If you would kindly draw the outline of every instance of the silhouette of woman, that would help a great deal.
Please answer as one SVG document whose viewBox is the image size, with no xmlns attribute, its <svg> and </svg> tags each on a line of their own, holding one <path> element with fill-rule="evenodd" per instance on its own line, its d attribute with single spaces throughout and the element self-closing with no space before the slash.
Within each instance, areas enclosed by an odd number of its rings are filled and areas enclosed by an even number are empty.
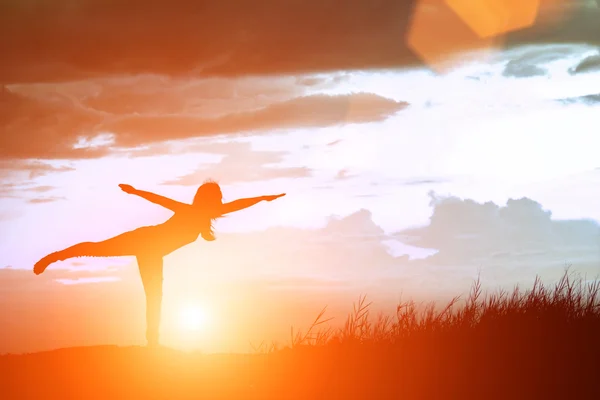
<svg viewBox="0 0 600 400">
<path fill-rule="evenodd" d="M 34 274 L 39 275 L 52 263 L 76 257 L 103 257 L 136 256 L 146 298 L 146 338 L 149 346 L 158 346 L 162 298 L 163 268 L 163 257 L 184 246 L 195 241 L 200 234 L 207 241 L 215 240 L 212 224 L 215 219 L 227 214 L 250 207 L 262 201 L 272 201 L 286 194 L 282 194 L 239 199 L 228 203 L 222 203 L 222 191 L 216 182 L 208 181 L 199 187 L 191 204 L 182 203 L 150 192 L 138 190 L 129 185 L 123 184 L 118 185 L 126 193 L 133 194 L 173 211 L 174 215 L 162 224 L 141 227 L 99 242 L 83 242 L 45 256 L 34 265 Z"/>
</svg>

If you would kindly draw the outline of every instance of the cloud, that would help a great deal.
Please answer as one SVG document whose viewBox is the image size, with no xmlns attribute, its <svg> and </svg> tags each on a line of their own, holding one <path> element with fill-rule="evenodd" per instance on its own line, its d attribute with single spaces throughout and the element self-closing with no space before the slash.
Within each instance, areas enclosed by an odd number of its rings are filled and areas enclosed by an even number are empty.
<svg viewBox="0 0 600 400">
<path fill-rule="evenodd" d="M 27 192 L 40 193 L 45 193 L 53 190 L 54 186 L 44 185 L 39 185 L 35 183 L 36 179 L 51 174 L 69 172 L 75 169 L 67 165 L 56 165 L 38 161 L 22 160 L 0 160 L 0 177 L 2 181 L 0 184 L 0 198 L 25 198 Z"/>
<path fill-rule="evenodd" d="M 597 222 L 586 220 L 557 220 L 537 202 L 526 198 L 509 200 L 505 206 L 450 197 L 441 197 L 431 193 L 431 204 L 433 211 L 429 225 L 405 230 L 390 236 L 373 221 L 372 213 L 364 208 L 348 215 L 329 217 L 321 228 L 307 229 L 275 227 L 252 233 L 220 233 L 217 222 L 217 240 L 208 244 L 200 240 L 183 248 L 164 259 L 167 265 L 177 265 L 177 269 L 169 273 L 169 286 L 190 285 L 198 279 L 209 279 L 217 281 L 246 280 L 286 281 L 298 278 L 300 282 L 315 279 L 349 285 L 378 284 L 381 291 L 401 290 L 412 293 L 423 292 L 422 281 L 453 293 L 462 289 L 461 283 L 469 284 L 479 268 L 484 267 L 498 276 L 504 276 L 495 283 L 511 285 L 522 277 L 547 271 L 560 273 L 564 264 L 571 263 L 578 268 L 596 270 L 600 259 L 600 228 Z M 62 270 L 63 265 L 58 265 L 39 278 L 43 280 L 70 279 L 116 276 L 125 282 L 138 278 L 135 266 L 100 271 Z M 20 291 L 19 285 L 37 281 L 30 271 L 17 283 L 18 271 L 0 271 L 0 286 L 9 291 Z M 435 254 L 424 258 L 403 256 L 409 247 L 420 253 L 422 249 L 438 250 Z M 394 240 L 404 243 L 402 251 L 389 252 L 389 242 Z M 220 267 L 207 269 L 198 267 L 206 260 L 212 260 Z M 79 267 L 90 259 L 79 259 L 73 264 Z"/>
<path fill-rule="evenodd" d="M 0 197 L 19 198 L 18 193 L 30 192 L 39 193 L 45 193 L 51 191 L 56 188 L 52 186 L 31 186 L 31 182 L 26 182 L 14 183 L 10 183 L 4 183 L 0 184 Z"/>
<path fill-rule="evenodd" d="M 199 117 L 213 117 L 228 114 L 237 111 L 249 111 L 292 98 L 305 95 L 310 92 L 333 87 L 343 80 L 344 74 L 325 75 L 223 78 L 171 78 L 167 76 L 153 75 L 128 76 L 117 78 L 108 78 L 91 80 L 84 83 L 65 85 L 60 91 L 79 97 L 81 106 L 110 114 L 167 115 L 191 113 Z"/>
<path fill-rule="evenodd" d="M 406 107 L 407 103 L 385 98 L 374 94 L 364 93 L 333 96 L 325 95 L 315 95 L 296 98 L 255 110 L 230 114 L 216 118 L 199 118 L 189 115 L 165 116 L 125 117 L 103 124 L 100 129 L 117 133 L 116 146 L 130 147 L 160 141 L 229 133 L 230 134 L 279 129 L 321 127 L 345 124 L 370 122 L 383 120 Z"/>
<path fill-rule="evenodd" d="M 588 57 L 583 60 L 576 66 L 570 70 L 570 74 L 578 74 L 592 72 L 596 72 L 600 71 L 600 54 L 596 54 L 598 55 L 593 55 Z"/>
<path fill-rule="evenodd" d="M 13 183 L 1 183 L 0 186 L 0 198 L 15 198 L 14 191 L 19 186 Z"/>
<path fill-rule="evenodd" d="M 54 189 L 55 188 L 50 186 L 46 187 L 29 187 L 22 185 L 13 184 L 7 183 L 9 184 L 0 184 L 0 198 L 5 199 L 24 199 L 31 204 L 39 204 L 50 203 L 62 200 L 66 200 L 66 198 L 62 196 L 50 196 L 29 198 L 26 193 L 28 192 L 43 193 Z M 5 213 L 9 216 L 12 212 Z"/>
<path fill-rule="evenodd" d="M 579 0 L 559 1 L 549 0 L 541 2 L 542 9 L 538 12 L 537 22 L 532 27 L 507 35 L 506 46 L 511 47 L 518 44 L 531 43 L 579 43 L 598 44 L 600 36 L 600 26 L 598 22 L 600 11 L 598 7 L 589 7 L 587 0 Z"/>
<path fill-rule="evenodd" d="M 0 42 L 0 51 L 4 61 L 0 69 L 0 82 L 39 82 L 77 80 L 105 75 L 152 73 L 179 76 L 200 75 L 211 76 L 294 74 L 306 72 L 395 67 L 416 64 L 418 60 L 407 47 L 403 40 L 410 27 L 411 17 L 416 1 L 382 0 L 375 5 L 361 0 L 346 1 L 342 7 L 331 1 L 282 2 L 277 0 L 259 0 L 247 4 L 232 0 L 224 0 L 207 3 L 187 0 L 157 1 L 128 1 L 126 5 L 102 0 L 83 0 L 74 5 L 68 1 L 56 0 L 50 8 L 43 1 L 13 2 L 0 3 L 0 37 L 11 37 L 10 41 Z M 597 10 L 588 8 L 564 21 L 565 8 L 559 8 L 553 25 L 540 23 L 522 33 L 508 35 L 511 44 L 537 40 L 598 41 Z M 542 4 L 557 4 L 553 1 Z M 569 4 L 580 4 L 572 0 Z"/>
<path fill-rule="evenodd" d="M 561 99 L 557 100 L 559 103 L 567 105 L 568 104 L 573 104 L 577 103 L 584 104 L 592 106 L 599 104 L 600 104 L 600 94 L 595 94 L 597 95 L 588 95 L 569 98 Z"/>
<path fill-rule="evenodd" d="M 356 176 L 356 174 L 350 174 L 349 170 L 347 169 L 340 169 L 336 174 L 334 179 L 337 180 L 345 180 Z"/>
<path fill-rule="evenodd" d="M 366 93 L 332 96 L 308 93 L 307 83 L 299 77 L 220 79 L 194 79 L 186 81 L 154 76 L 143 76 L 135 78 L 105 79 L 49 85 L 14 85 L 0 93 L 0 101 L 4 107 L 0 108 L 0 159 L 69 159 L 102 157 L 116 152 L 173 140 L 224 134 L 239 134 L 278 129 L 321 127 L 350 123 L 380 121 L 406 107 L 406 103 Z M 305 77 L 313 90 L 330 86 L 338 79 L 335 75 L 326 77 Z"/>
<path fill-rule="evenodd" d="M 478 203 L 472 200 L 465 200 L 454 197 L 440 197 L 431 192 L 431 202 L 433 210 L 429 226 L 402 231 L 398 236 L 400 240 L 413 246 L 438 249 L 438 253 L 417 263 L 432 265 L 446 265 L 477 264 L 497 267 L 513 265 L 524 265 L 529 268 L 554 263 L 558 260 L 565 263 L 572 262 L 595 266 L 600 260 L 600 227 L 597 222 L 590 220 L 571 220 L 561 221 L 552 219 L 552 213 L 542 208 L 541 204 L 527 198 L 509 199 L 505 206 L 499 206 L 492 202 Z"/>
<path fill-rule="evenodd" d="M 249 182 L 283 178 L 302 178 L 311 176 L 311 169 L 304 167 L 282 167 L 277 165 L 284 161 L 285 152 L 275 151 L 260 151 L 252 150 L 250 143 L 229 143 L 219 152 L 218 148 L 209 148 L 217 146 L 197 146 L 196 151 L 216 151 L 224 156 L 221 161 L 215 164 L 204 165 L 194 172 L 163 183 L 165 185 L 199 186 L 208 178 L 214 179 L 221 184 L 230 184 L 240 182 Z"/>
<path fill-rule="evenodd" d="M 527 64 L 520 62 L 516 60 L 510 60 L 502 73 L 506 77 L 514 77 L 518 78 L 538 76 L 542 76 L 546 75 L 548 71 L 545 69 L 531 64 Z"/>
<path fill-rule="evenodd" d="M 503 56 L 508 61 L 503 71 L 503 75 L 506 77 L 522 78 L 540 76 L 545 76 L 549 74 L 548 65 L 552 63 L 566 59 L 581 52 L 581 46 L 570 44 L 545 44 L 543 45 L 537 45 L 525 46 L 506 51 Z"/>
<path fill-rule="evenodd" d="M 67 80 L 101 75 L 134 74 L 146 72 L 182 76 L 194 74 L 229 76 L 243 74 L 279 74 L 338 69 L 353 69 L 368 65 L 380 67 L 415 61 L 400 39 L 407 27 L 412 3 L 386 0 L 377 8 L 360 1 L 351 1 L 343 7 L 333 7 L 329 4 L 315 1 L 296 3 L 262 0 L 247 4 L 229 0 L 207 3 L 200 3 L 187 0 L 174 0 L 167 3 L 157 0 L 128 2 L 127 6 L 96 0 L 85 0 L 72 7 L 69 2 L 56 2 L 50 9 L 41 2 L 22 7 L 18 3 L 0 6 L 0 36 L 13 38 L 10 45 L 2 43 L 0 49 L 6 61 L 0 71 L 0 82 Z"/>
<path fill-rule="evenodd" d="M 34 275 L 31 270 L 18 269 L 9 267 L 0 268 L 0 302 L 8 300 L 10 297 L 20 291 L 29 296 L 29 290 L 34 292 L 44 288 L 58 288 L 62 285 L 61 280 L 71 281 L 78 280 L 85 282 L 96 279 L 101 279 L 109 278 L 116 274 L 120 278 L 129 278 L 133 271 L 133 268 L 126 269 L 122 268 L 116 271 L 111 268 L 96 271 L 57 269 L 53 269 L 51 274 Z"/>
<path fill-rule="evenodd" d="M 53 173 L 66 172 L 74 171 L 75 168 L 66 165 L 62 165 L 58 166 L 42 162 L 36 161 L 30 161 L 18 162 L 12 161 L 12 166 L 20 171 L 27 171 L 29 179 L 33 179 Z"/>
<path fill-rule="evenodd" d="M 65 199 L 67 198 L 63 197 L 51 196 L 53 197 L 45 197 L 29 199 L 27 203 L 34 204 L 39 204 L 50 203 L 62 200 L 67 200 Z"/>
<path fill-rule="evenodd" d="M 0 94 L 0 159 L 55 158 L 82 158 L 97 157 L 106 153 L 105 149 L 87 148 L 77 149 L 73 148 L 80 137 L 84 136 L 102 121 L 104 117 L 99 113 L 87 110 L 82 110 L 61 97 L 41 100 L 29 98 L 4 89 Z M 32 174 L 37 173 L 32 164 Z"/>
<path fill-rule="evenodd" d="M 55 188 L 56 187 L 45 185 L 41 186 L 37 186 L 27 189 L 27 190 L 38 193 L 43 193 L 54 190 Z"/>
</svg>

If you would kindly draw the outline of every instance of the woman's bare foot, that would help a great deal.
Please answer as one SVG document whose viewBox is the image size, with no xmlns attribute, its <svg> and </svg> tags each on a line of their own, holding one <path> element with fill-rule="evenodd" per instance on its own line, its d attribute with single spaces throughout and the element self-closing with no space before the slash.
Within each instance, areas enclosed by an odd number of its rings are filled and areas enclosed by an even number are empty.
<svg viewBox="0 0 600 400">
<path fill-rule="evenodd" d="M 51 264 L 57 261 L 61 260 L 59 253 L 61 252 L 55 252 L 46 256 L 41 259 L 34 265 L 34 269 L 33 270 L 36 275 L 38 275 L 44 272 L 47 267 Z"/>
</svg>

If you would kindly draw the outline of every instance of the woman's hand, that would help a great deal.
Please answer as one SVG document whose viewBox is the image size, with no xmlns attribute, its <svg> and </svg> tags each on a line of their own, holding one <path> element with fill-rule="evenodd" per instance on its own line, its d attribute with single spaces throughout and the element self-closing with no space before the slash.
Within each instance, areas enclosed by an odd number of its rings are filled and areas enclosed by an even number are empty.
<svg viewBox="0 0 600 400">
<path fill-rule="evenodd" d="M 130 194 L 134 194 L 136 190 L 133 186 L 126 184 L 119 184 L 118 186 L 126 193 Z"/>
<path fill-rule="evenodd" d="M 286 195 L 285 193 L 281 193 L 283 194 L 275 195 L 264 196 L 264 200 L 267 201 L 272 201 L 278 198 Z"/>
</svg>

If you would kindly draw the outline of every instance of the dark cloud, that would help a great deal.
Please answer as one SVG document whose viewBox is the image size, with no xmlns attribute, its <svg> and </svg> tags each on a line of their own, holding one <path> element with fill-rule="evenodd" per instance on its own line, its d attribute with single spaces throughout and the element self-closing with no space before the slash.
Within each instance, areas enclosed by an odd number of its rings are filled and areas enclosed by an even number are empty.
<svg viewBox="0 0 600 400">
<path fill-rule="evenodd" d="M 529 46 L 508 51 L 504 54 L 508 61 L 503 71 L 503 76 L 520 78 L 524 77 L 543 76 L 547 75 L 549 70 L 545 67 L 547 64 L 567 58 L 581 52 L 582 46 L 578 44 L 547 44 L 536 46 Z"/>
<path fill-rule="evenodd" d="M 577 43 L 600 44 L 600 25 L 597 21 L 600 17 L 600 9 L 596 7 L 590 7 L 588 0 L 569 0 L 565 1 L 543 0 L 540 5 L 544 6 L 539 12 L 536 24 L 531 27 L 507 35 L 506 46 L 510 48 L 518 44 L 531 43 L 545 44 L 550 43 Z"/>
<path fill-rule="evenodd" d="M 314 95 L 303 96 L 307 87 L 293 77 L 283 77 L 266 84 L 263 79 L 242 79 L 237 83 L 222 79 L 207 82 L 183 83 L 165 79 L 140 77 L 136 79 L 126 79 L 118 84 L 102 80 L 93 85 L 73 84 L 54 85 L 54 89 L 22 86 L 3 91 L 1 100 L 7 107 L 0 110 L 0 159 L 69 159 L 99 157 L 127 148 L 172 140 L 211 135 L 231 134 L 278 129 L 327 126 L 383 120 L 408 104 L 367 93 L 358 93 L 338 96 Z M 226 98 L 216 104 L 213 100 L 218 92 L 221 84 Z M 315 79 L 325 86 L 331 81 L 332 77 Z M 32 164 L 30 168 L 33 174 L 45 172 Z M 213 84 L 213 93 L 202 91 Z M 102 91 L 115 94 L 102 97 Z M 160 89 L 173 82 L 171 89 Z M 133 97 L 121 96 L 127 92 Z M 193 96 L 198 92 L 205 97 Z"/>
<path fill-rule="evenodd" d="M 531 256 L 544 256 L 540 259 L 572 261 L 596 262 L 600 261 L 600 227 L 597 222 L 590 220 L 576 220 L 558 221 L 551 218 L 551 212 L 543 209 L 540 204 L 528 198 L 510 199 L 506 206 L 499 206 L 491 202 L 479 203 L 454 197 L 439 197 L 431 193 L 433 212 L 428 226 L 404 231 L 400 236 L 407 243 L 414 246 L 438 249 L 438 253 L 424 261 L 428 264 L 447 265 L 480 263 L 489 265 L 491 259 L 497 259 L 493 263 L 501 262 L 510 263 L 521 260 L 533 264 Z"/>
<path fill-rule="evenodd" d="M 4 61 L 0 66 L 0 82 L 29 82 L 74 80 L 105 75 L 149 73 L 185 76 L 196 74 L 229 76 L 245 74 L 293 74 L 305 72 L 392 67 L 417 64 L 418 60 L 404 43 L 416 1 L 381 0 L 368 2 L 361 0 L 318 0 L 300 1 L 260 0 L 246 3 L 232 0 L 210 1 L 173 0 L 168 2 L 156 0 L 118 2 L 102 0 L 56 1 L 28 0 L 0 2 L 0 37 L 11 39 L 0 41 L 0 52 Z M 566 7 L 555 7 L 539 14 L 556 14 L 552 25 L 545 24 L 543 17 L 535 27 L 508 36 L 509 44 L 537 41 L 598 41 L 597 9 L 585 8 L 564 18 Z M 558 3 L 543 0 L 542 5 Z M 566 5 L 582 3 L 572 0 Z"/>
<path fill-rule="evenodd" d="M 86 83 L 79 83 L 80 88 L 74 85 L 61 89 L 72 95 L 79 94 L 80 102 L 84 107 L 116 115 L 124 114 L 151 115 L 192 113 L 200 117 L 213 117 L 239 111 L 248 111 L 267 106 L 275 102 L 283 101 L 307 94 L 309 89 L 314 90 L 329 88 L 336 84 L 338 75 L 324 76 L 241 77 L 237 78 L 173 78 L 157 75 L 143 75 L 118 78 L 108 78 L 91 80 Z"/>
<path fill-rule="evenodd" d="M 583 104 L 590 105 L 590 106 L 600 104 L 600 94 L 595 94 L 597 95 L 588 95 L 562 99 L 557 100 L 559 103 L 564 104 L 570 104 L 579 103 Z"/>
<path fill-rule="evenodd" d="M 104 118 L 100 113 L 80 109 L 62 96 L 42 100 L 34 99 L 19 95 L 4 89 L 0 94 L 0 159 L 55 158 L 81 158 L 96 157 L 105 153 L 104 149 L 73 149 L 79 138 L 92 131 Z M 32 166 L 32 174 L 39 172 Z"/>
<path fill-rule="evenodd" d="M 577 53 L 580 49 L 580 45 L 562 44 L 548 44 L 540 46 L 528 46 L 524 48 L 515 49 L 514 52 L 508 51 L 507 54 L 516 54 L 515 58 L 511 60 L 520 65 L 537 65 L 544 64 L 560 60 Z"/>
<path fill-rule="evenodd" d="M 305 167 L 285 167 L 275 165 L 284 162 L 285 152 L 271 151 L 260 151 L 252 150 L 249 143 L 231 143 L 223 147 L 223 152 L 219 153 L 217 148 L 196 147 L 196 151 L 210 151 L 225 155 L 219 163 L 203 166 L 194 172 L 163 183 L 167 185 L 182 185 L 199 186 L 208 178 L 214 179 L 221 184 L 230 184 L 238 182 L 248 182 L 284 178 L 302 178 L 311 176 L 311 170 Z"/>
<path fill-rule="evenodd" d="M 591 72 L 596 72 L 600 71 L 600 54 L 596 54 L 598 55 L 593 55 L 588 57 L 583 60 L 575 67 L 569 71 L 573 74 L 577 74 Z"/>
<path fill-rule="evenodd" d="M 0 70 L 0 81 L 41 81 L 63 79 L 78 79 L 84 76 L 149 72 L 172 75 L 187 75 L 195 73 L 221 75 L 295 73 L 306 71 L 359 68 L 369 64 L 378 67 L 415 61 L 402 42 L 413 1 L 402 2 L 386 0 L 373 4 L 356 0 L 340 3 L 336 1 L 284 2 L 276 0 L 263 0 L 247 3 L 229 0 L 201 2 L 187 0 L 159 1 L 128 1 L 127 5 L 103 0 L 85 0 L 76 4 L 59 0 L 49 7 L 44 1 L 28 2 L 21 7 L 18 2 L 2 2 L 0 8 L 0 36 L 12 39 L 0 42 L 0 53 L 6 61 Z"/>
<path fill-rule="evenodd" d="M 291 128 L 323 127 L 343 124 L 381 121 L 406 107 L 407 103 L 398 101 L 367 93 L 357 93 L 350 95 L 315 95 L 296 98 L 251 111 L 230 114 L 216 118 L 200 118 L 190 115 L 134 117 L 134 116 L 123 117 L 101 125 L 98 129 L 117 133 L 115 144 L 119 146 L 130 147 L 157 141 L 180 139 L 200 136 L 249 132 Z"/>
<path fill-rule="evenodd" d="M 524 64 L 520 62 L 515 60 L 511 60 L 507 65 L 503 71 L 503 75 L 507 77 L 514 77 L 519 78 L 526 77 L 539 76 L 543 76 L 547 74 L 547 70 L 538 66 L 529 64 Z"/>
</svg>

